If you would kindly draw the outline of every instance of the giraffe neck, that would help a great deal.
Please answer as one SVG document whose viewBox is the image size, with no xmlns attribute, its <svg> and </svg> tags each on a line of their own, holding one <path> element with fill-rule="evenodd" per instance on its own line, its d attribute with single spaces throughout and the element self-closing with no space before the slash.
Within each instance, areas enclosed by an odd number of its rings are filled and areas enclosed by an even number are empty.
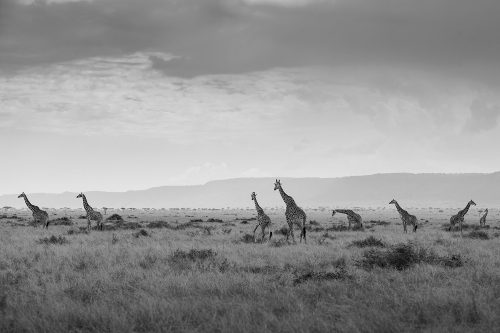
<svg viewBox="0 0 500 333">
<path fill-rule="evenodd" d="M 470 202 L 469 202 L 465 208 L 460 212 L 461 217 L 462 216 L 466 215 L 471 205 Z"/>
<path fill-rule="evenodd" d="M 338 213 L 349 215 L 352 215 L 353 212 L 351 210 L 339 209 L 334 210 Z"/>
<path fill-rule="evenodd" d="M 395 205 L 397 209 L 400 214 L 404 214 L 407 212 L 397 203 L 399 202 L 395 202 Z"/>
<path fill-rule="evenodd" d="M 294 202 L 293 198 L 285 193 L 281 186 L 279 186 L 279 191 L 282 198 L 288 207 L 288 205 L 293 205 L 294 203 Z"/>
<path fill-rule="evenodd" d="M 84 209 L 88 212 L 89 211 L 93 211 L 93 208 L 89 205 L 85 196 L 86 195 L 82 195 Z"/>
<path fill-rule="evenodd" d="M 263 211 L 263 210 L 258 203 L 256 198 L 254 199 L 255 205 L 255 207 L 257 211 L 259 214 L 264 212 Z"/>
<path fill-rule="evenodd" d="M 33 212 L 37 211 L 36 210 L 35 206 L 30 203 L 27 197 L 28 196 L 24 196 L 24 200 L 28 208 Z"/>
</svg>

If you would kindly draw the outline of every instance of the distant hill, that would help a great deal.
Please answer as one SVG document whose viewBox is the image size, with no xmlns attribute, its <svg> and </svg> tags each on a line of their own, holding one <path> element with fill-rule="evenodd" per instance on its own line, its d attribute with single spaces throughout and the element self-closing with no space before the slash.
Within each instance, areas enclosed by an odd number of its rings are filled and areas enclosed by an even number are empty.
<svg viewBox="0 0 500 333">
<path fill-rule="evenodd" d="M 294 197 L 299 206 L 308 207 L 353 207 L 377 207 L 386 206 L 391 199 L 396 198 L 405 207 L 463 207 L 469 199 L 475 200 L 479 207 L 495 207 L 500 205 L 500 172 L 488 174 L 382 174 L 337 178 L 281 178 L 283 187 L 288 194 Z M 106 207 L 163 208 L 213 208 L 236 207 L 254 207 L 250 197 L 251 192 L 255 191 L 260 204 L 265 207 L 285 206 L 278 192 L 273 191 L 274 178 L 240 178 L 207 182 L 207 184 L 194 186 L 165 186 L 142 190 L 122 192 L 86 192 L 89 202 L 96 208 Z M 77 193 L 66 192 L 59 194 L 29 194 L 30 200 L 38 206 L 58 208 L 65 207 L 81 207 L 81 200 L 76 198 Z M 0 199 L 0 206 L 24 207 L 24 202 L 15 195 L 2 195 Z"/>
</svg>

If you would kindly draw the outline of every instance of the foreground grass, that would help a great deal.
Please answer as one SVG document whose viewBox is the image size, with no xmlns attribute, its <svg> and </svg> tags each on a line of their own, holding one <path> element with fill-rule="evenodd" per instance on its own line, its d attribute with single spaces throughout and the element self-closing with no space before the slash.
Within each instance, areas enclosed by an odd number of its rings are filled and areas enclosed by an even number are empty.
<svg viewBox="0 0 500 333">
<path fill-rule="evenodd" d="M 367 232 L 329 232 L 329 238 L 322 237 L 323 232 L 309 233 L 308 244 L 287 245 L 272 243 L 255 244 L 242 242 L 241 238 L 253 229 L 253 224 L 233 224 L 231 233 L 221 232 L 226 227 L 219 223 L 209 234 L 199 228 L 149 229 L 145 232 L 126 230 L 68 234 L 68 226 L 59 226 L 46 230 L 24 227 L 0 226 L 0 332 L 152 332 L 156 331 L 225 332 L 310 332 L 328 331 L 371 332 L 437 331 L 468 332 L 472 331 L 495 332 L 500 325 L 500 239 L 491 233 L 489 239 L 458 237 L 440 230 L 440 225 L 428 226 L 417 234 L 402 235 L 400 228 L 380 225 Z M 408 265 L 392 265 L 396 252 L 398 261 L 410 260 Z M 454 261 L 460 257 L 460 264 L 446 265 L 447 260 Z"/>
</svg>

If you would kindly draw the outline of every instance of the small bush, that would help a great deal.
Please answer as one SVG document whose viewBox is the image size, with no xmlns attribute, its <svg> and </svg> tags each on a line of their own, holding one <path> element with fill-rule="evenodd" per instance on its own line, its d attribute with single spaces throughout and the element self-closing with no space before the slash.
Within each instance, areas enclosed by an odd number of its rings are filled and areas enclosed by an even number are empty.
<svg viewBox="0 0 500 333">
<path fill-rule="evenodd" d="M 308 281 L 318 282 L 332 280 L 343 280 L 352 278 L 343 267 L 333 272 L 320 272 L 310 271 L 299 275 L 294 278 L 293 283 L 295 285 L 301 284 Z"/>
<path fill-rule="evenodd" d="M 222 272 L 225 272 L 230 266 L 226 258 L 220 257 L 214 250 L 210 249 L 192 249 L 189 251 L 185 251 L 178 249 L 168 258 L 169 263 L 175 268 L 183 270 L 191 269 L 208 270 L 214 270 Z"/>
<path fill-rule="evenodd" d="M 358 248 L 371 247 L 384 247 L 386 246 L 384 242 L 383 241 L 372 236 L 370 236 L 362 240 L 356 240 L 351 243 L 351 246 L 360 247 Z"/>
<path fill-rule="evenodd" d="M 400 270 L 404 270 L 409 268 L 416 264 L 425 263 L 435 265 L 441 265 L 447 267 L 459 267 L 463 266 L 463 261 L 460 255 L 452 255 L 448 257 L 439 257 L 433 252 L 422 248 L 418 248 L 412 243 L 402 243 L 391 246 L 389 249 L 384 250 L 376 249 L 370 249 L 365 251 L 361 260 L 357 261 L 356 265 L 365 269 L 373 269 L 374 267 L 389 268 Z"/>
<path fill-rule="evenodd" d="M 288 226 L 285 225 L 283 226 L 279 229 L 274 231 L 273 233 L 277 235 L 280 234 L 284 236 L 287 236 L 288 234 L 289 229 Z"/>
<path fill-rule="evenodd" d="M 206 221 L 208 222 L 217 223 L 223 223 L 224 221 L 220 219 L 210 218 Z"/>
<path fill-rule="evenodd" d="M 106 217 L 106 221 L 117 222 L 123 222 L 124 220 L 122 216 L 118 214 L 114 214 L 112 215 L 107 218 Z"/>
<path fill-rule="evenodd" d="M 320 223 L 314 220 L 310 220 L 309 223 L 311 225 L 319 226 L 320 224 Z"/>
<path fill-rule="evenodd" d="M 378 220 L 370 220 L 369 223 L 376 225 L 384 226 L 392 224 L 390 222 Z"/>
<path fill-rule="evenodd" d="M 39 239 L 38 242 L 40 244 L 53 244 L 60 245 L 65 244 L 70 242 L 66 239 L 66 238 L 61 235 L 60 236 L 56 236 L 52 235 L 52 236 Z"/>
<path fill-rule="evenodd" d="M 61 218 L 54 219 L 50 221 L 50 224 L 53 225 L 69 225 L 67 226 L 74 225 L 69 217 L 59 217 Z"/>
<path fill-rule="evenodd" d="M 474 230 L 472 231 L 466 235 L 466 237 L 474 239 L 488 240 L 489 238 L 489 236 L 487 232 L 483 231 Z"/>
<path fill-rule="evenodd" d="M 246 234 L 241 237 L 240 242 L 245 243 L 254 243 L 254 236 L 250 234 Z"/>
<path fill-rule="evenodd" d="M 171 227 L 168 222 L 164 221 L 155 221 L 148 223 L 146 227 L 149 228 L 167 228 Z"/>
<path fill-rule="evenodd" d="M 191 219 L 190 221 L 191 223 L 204 222 L 202 219 Z"/>
<path fill-rule="evenodd" d="M 146 230 L 142 229 L 140 229 L 140 230 L 132 235 L 136 238 L 142 237 L 141 236 L 145 237 L 149 236 L 149 234 Z"/>
<path fill-rule="evenodd" d="M 243 224 L 247 224 L 250 223 L 246 220 L 243 220 L 239 223 Z"/>
</svg>

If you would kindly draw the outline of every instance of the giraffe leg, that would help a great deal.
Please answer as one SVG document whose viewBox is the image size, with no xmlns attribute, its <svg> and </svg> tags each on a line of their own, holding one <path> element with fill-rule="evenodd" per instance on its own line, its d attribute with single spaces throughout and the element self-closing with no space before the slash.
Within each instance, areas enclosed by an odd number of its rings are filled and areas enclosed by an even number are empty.
<svg viewBox="0 0 500 333">
<path fill-rule="evenodd" d="M 255 233 L 260 224 L 257 224 L 254 229 L 253 232 L 253 237 L 255 243 Z"/>
<path fill-rule="evenodd" d="M 89 233 L 91 229 L 91 222 L 90 218 L 87 218 L 88 222 L 87 229 Z"/>
<path fill-rule="evenodd" d="M 302 229 L 304 241 L 305 244 L 307 244 L 306 237 L 306 228 L 305 225 Z"/>
</svg>

